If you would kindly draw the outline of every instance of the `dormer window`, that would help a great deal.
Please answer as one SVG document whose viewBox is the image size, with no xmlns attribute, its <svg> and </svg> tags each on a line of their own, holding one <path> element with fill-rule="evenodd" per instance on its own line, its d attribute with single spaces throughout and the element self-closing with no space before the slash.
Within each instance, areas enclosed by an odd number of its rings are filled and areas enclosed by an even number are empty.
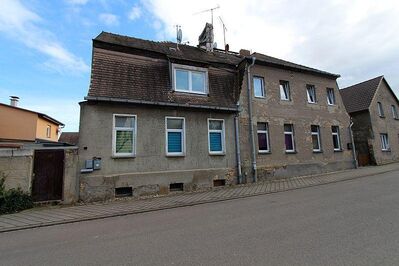
<svg viewBox="0 0 399 266">
<path fill-rule="evenodd" d="M 173 88 L 175 91 L 182 92 L 201 94 L 208 94 L 208 72 L 206 68 L 203 68 L 183 65 L 173 64 Z"/>
</svg>

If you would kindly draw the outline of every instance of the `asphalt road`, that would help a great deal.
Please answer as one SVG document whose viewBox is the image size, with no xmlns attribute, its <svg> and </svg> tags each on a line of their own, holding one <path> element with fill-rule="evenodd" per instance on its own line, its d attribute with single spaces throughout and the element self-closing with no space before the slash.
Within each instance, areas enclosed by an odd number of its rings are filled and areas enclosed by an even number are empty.
<svg viewBox="0 0 399 266">
<path fill-rule="evenodd" d="M 399 171 L 390 173 L 298 190 L 215 203 L 148 213 L 13 232 L 0 234 L 0 265 L 253 265 L 399 265 Z"/>
</svg>

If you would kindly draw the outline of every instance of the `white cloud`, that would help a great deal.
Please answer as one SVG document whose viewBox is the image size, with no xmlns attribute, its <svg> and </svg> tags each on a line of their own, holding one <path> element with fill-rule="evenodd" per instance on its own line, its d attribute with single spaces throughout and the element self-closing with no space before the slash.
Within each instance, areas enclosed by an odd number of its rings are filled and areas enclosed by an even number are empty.
<svg viewBox="0 0 399 266">
<path fill-rule="evenodd" d="M 399 88 L 399 63 L 399 51 L 399 35 L 397 31 L 399 27 L 399 20 L 397 16 L 399 9 L 399 3 L 395 0 L 356 0 L 352 1 L 340 0 L 321 1 L 315 0 L 299 0 L 294 3 L 289 0 L 274 1 L 256 0 L 250 1 L 238 0 L 233 3 L 227 0 L 219 0 L 220 9 L 214 11 L 215 38 L 219 48 L 223 48 L 223 31 L 217 16 L 221 15 L 227 27 L 226 39 L 232 50 L 238 51 L 241 47 L 247 49 L 333 72 L 340 73 L 343 77 L 339 81 L 342 86 L 384 74 L 394 88 Z M 214 0 L 207 0 L 192 2 L 188 5 L 183 4 L 178 0 L 151 0 L 142 2 L 146 10 L 152 14 L 155 20 L 159 20 L 162 25 L 157 33 L 158 37 L 175 41 L 175 30 L 174 25 L 178 24 L 182 26 L 183 34 L 183 40 L 189 40 L 191 45 L 197 45 L 199 36 L 206 22 L 210 22 L 210 12 L 195 14 L 196 12 L 216 6 Z"/>
<path fill-rule="evenodd" d="M 99 17 L 100 21 L 109 26 L 114 26 L 119 24 L 119 20 L 118 16 L 115 15 L 110 13 L 103 13 L 99 15 Z"/>
<path fill-rule="evenodd" d="M 68 4 L 75 5 L 84 5 L 89 1 L 87 0 L 65 0 Z"/>
<path fill-rule="evenodd" d="M 39 26 L 39 24 L 42 20 L 38 15 L 28 9 L 17 0 L 2 0 L 3 6 L 0 10 L 0 31 L 6 34 L 13 39 L 22 43 L 28 47 L 47 55 L 49 59 L 43 65 L 53 70 L 63 73 L 75 73 L 88 72 L 90 67 L 80 58 L 76 56 L 66 49 L 62 45 L 51 32 Z"/>
<path fill-rule="evenodd" d="M 131 20 L 135 20 L 140 18 L 142 13 L 142 11 L 140 7 L 136 5 L 132 7 L 128 15 L 128 18 Z"/>
</svg>

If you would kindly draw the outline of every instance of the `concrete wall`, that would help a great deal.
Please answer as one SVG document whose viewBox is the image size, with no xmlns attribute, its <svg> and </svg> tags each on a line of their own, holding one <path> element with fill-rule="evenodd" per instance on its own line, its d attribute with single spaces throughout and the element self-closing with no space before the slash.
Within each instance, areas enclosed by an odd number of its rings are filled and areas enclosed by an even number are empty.
<svg viewBox="0 0 399 266">
<path fill-rule="evenodd" d="M 6 139 L 29 140 L 35 140 L 36 127 L 36 123 L 38 115 L 34 113 L 16 108 L 0 104 L 0 139 Z"/>
<path fill-rule="evenodd" d="M 370 141 L 373 148 L 373 153 L 377 164 L 384 164 L 392 162 L 399 160 L 399 120 L 393 118 L 391 110 L 391 105 L 395 105 L 399 113 L 399 107 L 394 97 L 395 97 L 390 91 L 385 81 L 383 79 L 374 97 L 369 109 L 370 113 L 373 134 Z M 390 151 L 382 151 L 381 145 L 380 134 L 382 133 L 388 134 L 389 141 L 390 145 Z M 385 115 L 384 118 L 379 117 L 378 112 L 377 105 L 378 101 L 382 103 Z"/>
<path fill-rule="evenodd" d="M 85 201 L 103 200 L 114 197 L 115 187 L 133 187 L 134 195 L 169 193 L 169 183 L 183 182 L 185 191 L 212 187 L 214 179 L 226 179 L 226 183 L 235 183 L 235 170 L 234 115 L 230 113 L 215 112 L 204 110 L 179 109 L 159 107 L 149 107 L 116 103 L 101 103 L 83 102 L 81 108 L 79 147 L 79 166 L 83 169 L 85 160 L 95 157 L 101 157 L 102 168 L 91 173 L 80 175 L 80 191 L 81 199 Z M 132 114 L 137 115 L 137 145 L 135 158 L 113 158 L 112 153 L 112 136 L 113 114 Z M 165 116 L 185 117 L 186 127 L 186 155 L 182 157 L 167 157 L 165 149 Z M 208 135 L 207 118 L 216 118 L 225 119 L 225 131 L 226 155 L 210 155 L 208 151 Z"/>
<path fill-rule="evenodd" d="M 0 173 L 2 173 L 6 176 L 6 180 L 5 184 L 7 189 L 20 187 L 24 191 L 28 193 L 32 193 L 32 176 L 34 164 L 34 149 L 0 149 Z M 70 147 L 65 149 L 64 170 L 63 195 L 62 203 L 69 204 L 76 202 L 79 198 L 78 169 L 78 148 Z M 40 147 L 40 151 L 46 148 Z"/>
<path fill-rule="evenodd" d="M 347 143 L 351 143 L 348 129 L 350 120 L 342 102 L 335 80 L 308 74 L 278 69 L 266 66 L 255 65 L 252 69 L 252 74 L 264 78 L 266 94 L 266 98 L 255 98 L 252 89 L 254 135 L 256 144 L 256 150 L 258 150 L 257 137 L 257 122 L 268 122 L 271 151 L 269 154 L 257 154 L 258 178 L 277 178 L 304 175 L 341 170 L 353 167 L 351 151 L 347 149 Z M 249 177 L 251 176 L 248 108 L 247 85 L 245 76 L 240 102 L 242 110 L 240 120 L 241 149 L 243 162 L 243 172 Z M 292 123 L 294 127 L 296 147 L 296 153 L 290 154 L 285 153 L 284 130 L 284 123 Z M 312 148 L 311 125 L 320 125 L 322 153 L 314 153 Z M 342 151 L 334 152 L 331 131 L 331 125 L 340 127 Z M 279 80 L 289 81 L 291 93 L 291 101 L 284 101 L 280 100 Z M 316 86 L 317 104 L 311 104 L 307 103 L 306 84 L 312 84 Z M 335 89 L 336 106 L 327 106 L 326 87 Z"/>
</svg>

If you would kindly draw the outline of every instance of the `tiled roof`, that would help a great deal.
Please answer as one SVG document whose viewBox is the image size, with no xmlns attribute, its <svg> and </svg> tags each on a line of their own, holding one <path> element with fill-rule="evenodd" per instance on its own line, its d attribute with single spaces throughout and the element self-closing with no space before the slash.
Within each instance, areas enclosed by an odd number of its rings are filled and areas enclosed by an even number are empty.
<svg viewBox="0 0 399 266">
<path fill-rule="evenodd" d="M 62 132 L 60 137 L 58 141 L 59 142 L 75 145 L 77 145 L 79 140 L 79 132 Z"/>
<path fill-rule="evenodd" d="M 308 72 L 317 74 L 330 77 L 335 79 L 339 77 L 340 77 L 340 75 L 331 73 L 313 68 L 312 68 L 298 64 L 287 61 L 273 57 L 259 53 L 256 52 L 251 55 L 255 56 L 257 61 L 260 61 L 270 65 L 285 68 Z"/>
<path fill-rule="evenodd" d="M 362 82 L 340 90 L 341 97 L 348 113 L 358 112 L 359 111 L 368 110 L 374 96 L 380 83 L 384 76 L 380 76 L 375 78 Z"/>
</svg>

